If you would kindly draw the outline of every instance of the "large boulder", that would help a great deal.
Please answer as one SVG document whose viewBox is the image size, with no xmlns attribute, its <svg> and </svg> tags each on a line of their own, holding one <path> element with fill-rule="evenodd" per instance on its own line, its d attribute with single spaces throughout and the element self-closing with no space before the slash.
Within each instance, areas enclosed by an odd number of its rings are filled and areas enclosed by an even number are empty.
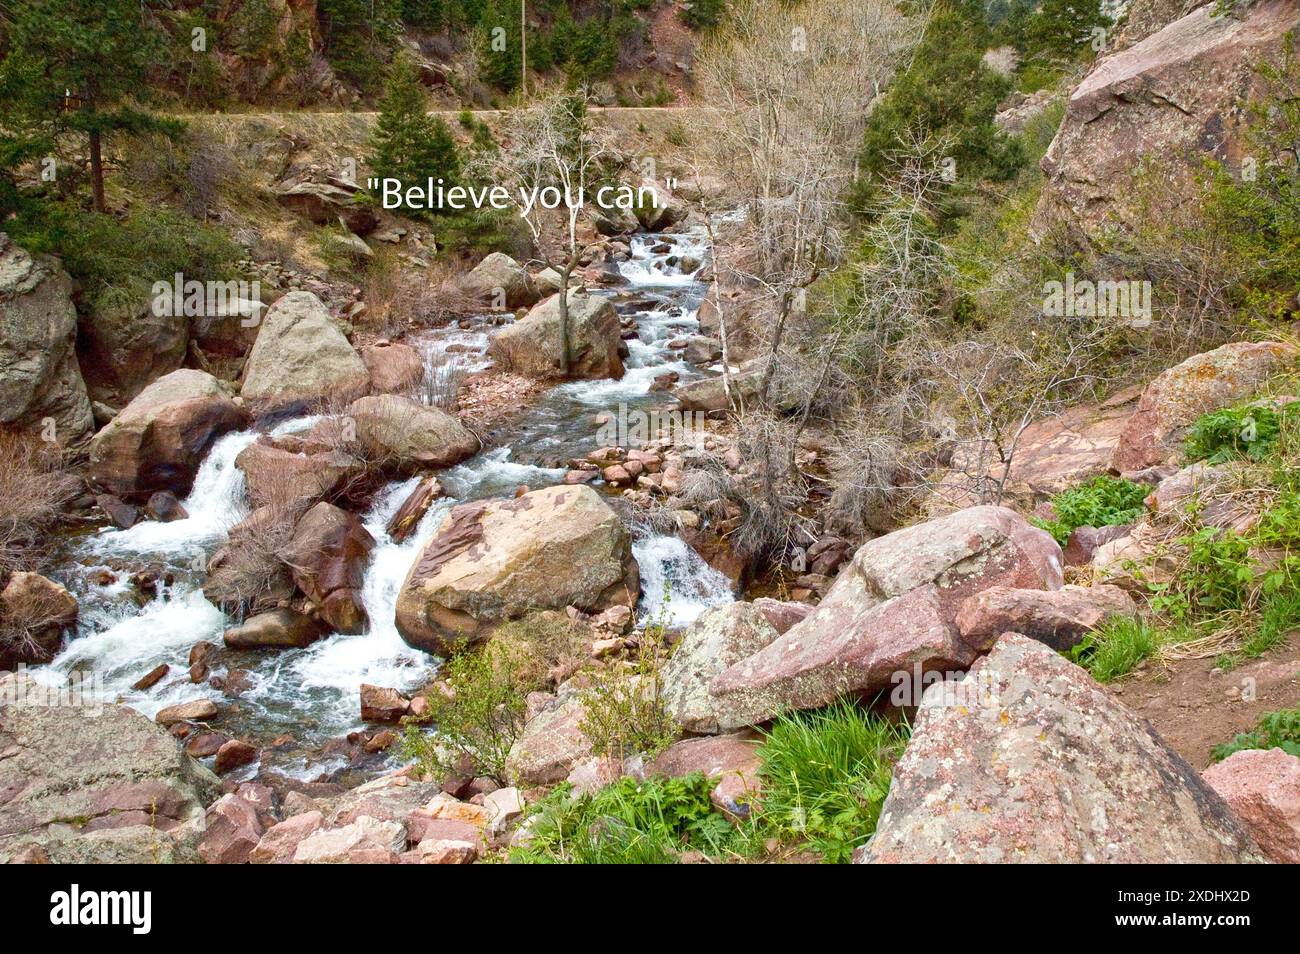
<svg viewBox="0 0 1300 954">
<path fill-rule="evenodd" d="M 365 363 L 330 316 L 328 310 L 314 294 L 299 291 L 288 293 L 277 301 L 266 314 L 246 364 L 241 394 L 260 413 L 299 410 L 323 401 L 350 401 L 367 393 L 370 386 L 370 377 Z"/>
<path fill-rule="evenodd" d="M 365 572 L 375 541 L 356 515 L 326 502 L 321 502 L 312 507 L 299 521 L 288 544 L 279 551 L 280 558 L 289 568 L 295 583 L 313 605 L 321 618 L 338 633 L 361 633 L 368 622 L 361 593 Z"/>
<path fill-rule="evenodd" d="M 425 370 L 424 360 L 419 351 L 408 345 L 382 341 L 362 348 L 360 354 L 370 375 L 372 392 L 376 394 L 408 394 L 418 388 L 424 378 Z"/>
<path fill-rule="evenodd" d="M 728 408 L 728 386 L 730 390 L 730 403 L 734 405 L 755 400 L 761 387 L 766 358 L 756 358 L 739 365 L 729 376 L 725 386 L 721 375 L 709 376 L 677 386 L 672 392 L 682 409 L 689 412 L 701 412 L 722 411 Z"/>
<path fill-rule="evenodd" d="M 477 453 L 481 445 L 479 439 L 455 417 L 437 408 L 424 405 L 408 397 L 386 394 L 358 399 L 347 408 L 347 416 L 355 425 L 356 438 L 368 457 L 386 470 L 402 474 L 451 466 Z"/>
<path fill-rule="evenodd" d="M 9 574 L 0 590 L 0 670 L 13 670 L 20 664 L 35 665 L 47 662 L 60 650 L 64 630 L 75 622 L 79 614 L 78 603 L 65 587 L 36 573 L 18 571 Z"/>
<path fill-rule="evenodd" d="M 0 314 L 4 331 L 0 336 L 0 425 L 12 425 L 23 428 L 43 428 L 46 418 L 54 420 L 56 438 L 66 447 L 83 448 L 94 428 L 92 411 L 75 353 L 77 318 L 71 296 L 73 283 L 65 271 L 52 258 L 31 256 L 0 231 Z"/>
<path fill-rule="evenodd" d="M 509 256 L 499 252 L 492 252 L 460 280 L 462 290 L 468 295 L 488 305 L 508 309 L 531 306 L 538 301 L 538 295 L 526 269 Z"/>
<path fill-rule="evenodd" d="M 614 605 L 635 606 L 639 593 L 639 579 L 628 532 L 618 516 L 593 489 L 586 486 L 557 486 L 527 493 L 509 500 L 488 500 L 459 505 L 450 512 L 409 572 L 397 599 L 396 626 L 409 645 L 443 656 L 459 644 L 484 640 L 498 624 L 538 609 L 563 609 L 571 605 L 588 612 L 599 612 Z"/>
<path fill-rule="evenodd" d="M 278 608 L 251 616 L 241 624 L 226 629 L 223 635 L 224 645 L 233 650 L 249 650 L 303 648 L 313 643 L 325 634 L 325 630 L 319 621 L 289 608 Z"/>
<path fill-rule="evenodd" d="M 1235 342 L 1192 357 L 1158 375 L 1147 387 L 1120 437 L 1110 465 L 1120 473 L 1140 470 L 1161 463 L 1178 454 L 1189 427 L 1204 413 L 1220 409 L 1250 396 L 1269 378 L 1297 360 L 1297 351 L 1293 345 L 1275 342 L 1261 343 Z"/>
<path fill-rule="evenodd" d="M 1062 125 L 1041 164 L 1047 178 L 1034 225 L 1041 230 L 1062 221 L 1095 237 L 1107 224 L 1134 224 L 1142 209 L 1125 186 L 1150 156 L 1163 157 L 1173 165 L 1161 173 L 1161 187 L 1176 195 L 1188 191 L 1204 157 L 1213 156 L 1236 167 L 1248 149 L 1243 132 L 1245 114 L 1240 105 L 1260 84 L 1259 65 L 1281 61 L 1288 32 L 1300 25 L 1300 7 L 1291 0 L 1258 0 L 1229 15 L 1215 15 L 1216 4 L 1206 3 L 1131 47 L 1100 59 L 1070 96 Z"/>
<path fill-rule="evenodd" d="M 189 490 L 199 466 L 214 441 L 224 433 L 245 426 L 248 417 L 214 377 L 202 371 L 183 369 L 171 372 L 148 386 L 93 438 L 90 447 L 90 477 L 103 490 L 125 499 L 144 500 L 157 490 L 168 490 L 180 496 Z"/>
<path fill-rule="evenodd" d="M 760 607 L 753 603 L 737 602 L 709 608 L 687 629 L 660 673 L 660 696 L 665 712 L 689 732 L 716 733 L 719 727 L 708 688 L 714 679 L 729 667 L 756 653 L 779 638 L 780 634 Z"/>
<path fill-rule="evenodd" d="M 1202 774 L 1204 781 L 1222 797 L 1242 821 L 1271 860 L 1278 863 L 1300 863 L 1300 758 L 1277 748 L 1265 750 L 1243 750 L 1234 753 L 1221 762 L 1206 769 Z"/>
<path fill-rule="evenodd" d="M 1085 672 L 1042 643 L 1017 634 L 1005 634 L 960 682 L 939 683 L 925 692 L 908 747 L 894 769 L 893 778 L 874 836 L 855 858 L 858 862 L 1190 863 L 1258 862 L 1264 860 L 1252 837 L 1223 800 L 1139 717 L 1115 700 Z"/>
<path fill-rule="evenodd" d="M 568 334 L 569 378 L 621 378 L 624 372 L 621 355 L 622 341 L 619 319 L 610 300 L 574 289 L 568 292 Z M 561 376 L 560 319 L 559 294 L 552 296 L 534 308 L 523 318 L 497 332 L 489 343 L 488 354 L 505 369 L 539 380 L 555 379 Z"/>
<path fill-rule="evenodd" d="M 26 674 L 0 675 L 0 787 L 0 864 L 31 848 L 40 848 L 54 863 L 196 861 L 195 845 L 203 830 L 204 807 L 219 790 L 216 777 L 184 753 L 166 730 L 130 708 L 94 701 L 92 686 L 66 687 L 58 693 L 37 684 Z"/>
<path fill-rule="evenodd" d="M 1062 554 L 1055 541 L 1012 510 L 992 506 L 977 506 L 880 537 L 865 544 L 844 568 L 817 609 L 774 642 L 719 674 L 709 686 L 716 720 L 722 730 L 765 721 L 786 710 L 820 707 L 847 693 L 873 694 L 915 671 L 955 671 L 971 665 L 980 649 L 963 641 L 955 618 L 968 598 L 994 586 L 1055 589 L 1062 585 Z"/>
<path fill-rule="evenodd" d="M 183 313 L 174 315 L 154 309 L 152 297 L 101 305 L 82 315 L 78 327 L 78 347 L 79 361 L 89 392 L 95 399 L 117 407 L 127 403 L 153 381 L 183 366 L 188 352 L 190 319 Z"/>
<path fill-rule="evenodd" d="M 989 649 L 1003 632 L 1016 632 L 1038 640 L 1059 651 L 1071 649 L 1083 640 L 1085 636 L 1111 620 L 1136 617 L 1137 605 L 1129 594 L 1118 586 L 1100 584 L 1090 587 L 1067 585 L 1057 590 L 1019 589 L 1003 586 L 993 587 L 970 597 L 959 611 L 956 620 L 963 640 L 975 649 Z"/>
<path fill-rule="evenodd" d="M 245 475 L 248 496 L 254 508 L 274 507 L 290 511 L 305 509 L 318 501 L 337 499 L 365 480 L 367 470 L 364 462 L 343 450 L 323 444 L 311 444 L 298 438 L 273 438 L 263 435 L 238 454 L 235 464 Z"/>
</svg>

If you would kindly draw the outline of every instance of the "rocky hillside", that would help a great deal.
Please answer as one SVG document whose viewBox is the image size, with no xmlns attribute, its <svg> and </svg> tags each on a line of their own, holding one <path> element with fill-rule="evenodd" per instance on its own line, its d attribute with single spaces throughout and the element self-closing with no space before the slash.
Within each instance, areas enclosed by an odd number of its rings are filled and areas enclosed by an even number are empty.
<svg viewBox="0 0 1300 954">
<path fill-rule="evenodd" d="M 59 126 L 54 180 L 41 179 L 41 124 L 5 168 L 9 216 L 0 235 L 0 449 L 0 848 L 0 860 L 29 863 L 1300 863 L 1300 355 L 1294 134 L 1300 7 L 1284 0 L 1205 4 L 1132 0 L 1118 21 L 1079 4 L 953 5 L 924 17 L 885 0 L 824 0 L 790 43 L 771 4 L 656 4 L 538 4 L 536 90 L 492 90 L 481 47 L 496 4 L 394 4 L 394 34 L 347 19 L 348 3 L 260 1 L 156 10 L 148 22 L 172 36 L 207 17 L 228 48 L 210 75 L 244 109 L 114 130 L 98 152 L 77 125 Z M 501 213 L 381 207 L 367 177 L 443 173 L 458 185 L 654 187 L 654 201 Z M 596 85 L 549 93 L 583 61 L 545 44 L 556 35 L 603 70 Z M 405 50 L 372 111 L 365 71 Z M 333 110 L 287 114 L 261 108 L 298 96 Z M 681 105 L 647 106 L 649 74 Z M 599 16 L 617 38 L 612 54 L 585 25 Z M 301 43 L 311 68 L 276 71 Z"/>
</svg>

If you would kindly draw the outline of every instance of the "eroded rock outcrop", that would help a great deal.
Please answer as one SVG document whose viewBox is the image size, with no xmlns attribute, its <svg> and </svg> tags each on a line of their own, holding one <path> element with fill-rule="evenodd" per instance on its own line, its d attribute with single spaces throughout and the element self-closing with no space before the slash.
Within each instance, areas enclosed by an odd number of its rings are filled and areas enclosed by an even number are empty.
<svg viewBox="0 0 1300 954">
<path fill-rule="evenodd" d="M 635 607 L 639 592 L 639 579 L 628 532 L 617 514 L 588 486 L 559 486 L 533 491 L 509 500 L 488 500 L 459 505 L 451 511 L 408 574 L 396 603 L 396 625 L 406 642 L 417 648 L 444 655 L 459 644 L 486 639 L 497 624 L 539 609 L 563 609 L 570 605 L 595 613 L 616 605 Z"/>
<path fill-rule="evenodd" d="M 90 476 L 103 489 L 126 500 L 146 500 L 153 492 L 166 489 L 182 497 L 189 490 L 201 462 L 217 437 L 247 424 L 247 416 L 214 377 L 202 371 L 183 369 L 171 372 L 148 386 L 93 438 L 90 447 Z"/>
<path fill-rule="evenodd" d="M 955 617 L 969 597 L 995 586 L 1054 589 L 1062 586 L 1062 555 L 1056 541 L 1010 509 L 980 505 L 877 538 L 859 549 L 816 610 L 768 646 L 722 672 L 709 686 L 715 717 L 721 730 L 767 721 L 783 710 L 820 707 L 847 693 L 874 693 L 888 686 L 898 672 L 966 669 L 979 651 L 962 639 Z"/>
<path fill-rule="evenodd" d="M 568 292 L 568 378 L 622 378 L 623 372 L 621 329 L 617 314 L 609 300 L 573 289 Z M 488 352 L 503 368 L 539 380 L 561 378 L 560 316 L 558 295 L 554 295 L 531 310 L 528 315 L 496 333 L 490 341 Z"/>
<path fill-rule="evenodd" d="M 1133 177 L 1149 157 L 1163 157 L 1171 166 L 1161 172 L 1161 188 L 1176 194 L 1188 187 L 1204 156 L 1213 156 L 1235 167 L 1244 155 L 1242 102 L 1259 85 L 1258 65 L 1281 60 L 1287 33 L 1300 25 L 1300 7 L 1290 0 L 1258 0 L 1229 15 L 1215 15 L 1216 4 L 1206 3 L 1128 48 L 1100 59 L 1071 95 L 1062 124 L 1042 163 L 1047 179 L 1034 224 L 1041 230 L 1060 222 L 1094 237 L 1108 224 L 1127 224 L 1138 211 L 1129 201 Z"/>
<path fill-rule="evenodd" d="M 1139 717 L 1120 704 L 1082 670 L 1039 641 L 1008 633 L 958 683 L 942 683 L 927 689 L 906 751 L 898 762 L 874 837 L 856 856 L 858 862 L 1193 863 L 1259 862 L 1265 859 L 1249 833 L 1221 797 Z M 973 695 L 958 692 L 962 686 L 974 687 Z"/>
<path fill-rule="evenodd" d="M 83 448 L 94 428 L 91 406 L 75 353 L 77 318 L 71 296 L 72 280 L 53 258 L 30 255 L 0 231 L 0 424 L 9 424 L 28 429 L 41 429 L 46 418 L 53 420 L 57 439 L 66 447 Z"/>
<path fill-rule="evenodd" d="M 1230 405 L 1251 395 L 1270 377 L 1296 361 L 1298 356 L 1294 346 L 1278 342 L 1255 343 L 1233 342 L 1190 358 L 1160 374 L 1149 383 L 1121 434 L 1111 462 L 1113 469 L 1122 472 L 1135 471 L 1164 462 L 1179 453 L 1188 429 L 1200 415 Z"/>
</svg>

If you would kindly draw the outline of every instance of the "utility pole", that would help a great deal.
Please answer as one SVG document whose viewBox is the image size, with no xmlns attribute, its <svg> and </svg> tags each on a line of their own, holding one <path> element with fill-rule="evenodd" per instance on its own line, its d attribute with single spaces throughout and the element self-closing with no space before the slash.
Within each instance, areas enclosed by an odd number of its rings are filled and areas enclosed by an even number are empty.
<svg viewBox="0 0 1300 954">
<path fill-rule="evenodd" d="M 526 36 L 526 0 L 520 0 L 521 4 L 521 86 L 524 98 L 527 99 L 527 59 Z"/>
</svg>

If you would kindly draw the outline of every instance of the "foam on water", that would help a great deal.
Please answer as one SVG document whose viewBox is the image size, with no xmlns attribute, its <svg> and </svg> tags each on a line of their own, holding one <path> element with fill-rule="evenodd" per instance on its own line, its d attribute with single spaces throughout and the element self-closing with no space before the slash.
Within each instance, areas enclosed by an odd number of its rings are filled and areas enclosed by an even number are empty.
<svg viewBox="0 0 1300 954">
<path fill-rule="evenodd" d="M 678 536 L 656 534 L 643 537 L 633 542 L 633 553 L 640 570 L 642 593 L 639 609 L 640 623 L 653 619 L 674 628 L 684 627 L 693 622 L 709 607 L 735 601 L 735 597 L 729 579 L 709 565 Z"/>
<path fill-rule="evenodd" d="M 366 632 L 359 635 L 335 635 L 312 646 L 292 662 L 286 674 L 295 679 L 303 690 L 327 689 L 349 697 L 363 683 L 407 689 L 416 687 L 431 674 L 431 658 L 405 644 L 394 623 L 398 592 L 416 558 L 455 501 L 440 500 L 430 507 L 413 534 L 400 544 L 393 541 L 385 529 L 388 522 L 421 480 L 416 477 L 389 486 L 377 499 L 363 522 L 377 542 L 363 581 L 362 598 L 370 622 Z"/>
</svg>

